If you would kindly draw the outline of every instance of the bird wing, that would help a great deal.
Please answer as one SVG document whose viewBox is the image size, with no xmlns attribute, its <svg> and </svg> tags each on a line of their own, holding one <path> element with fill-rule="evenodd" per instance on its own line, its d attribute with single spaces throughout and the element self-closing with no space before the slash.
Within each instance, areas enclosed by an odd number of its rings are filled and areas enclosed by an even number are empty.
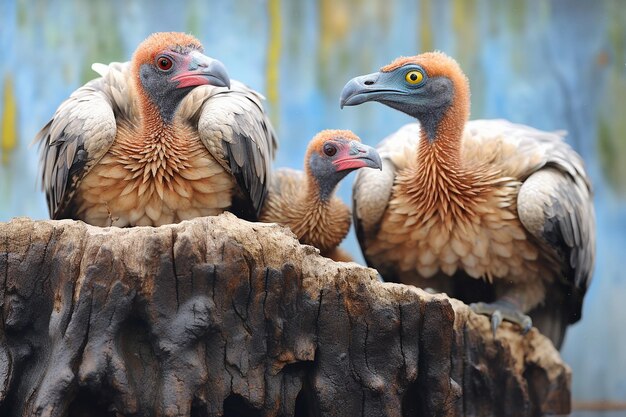
<svg viewBox="0 0 626 417">
<path fill-rule="evenodd" d="M 369 240 L 375 238 L 382 218 L 391 197 L 392 189 L 397 172 L 407 166 L 409 162 L 413 161 L 418 150 L 419 136 L 419 124 L 413 123 L 404 126 L 386 138 L 376 147 L 382 160 L 382 170 L 363 169 L 358 171 L 353 187 L 353 219 L 358 240 L 367 262 L 366 250 Z"/>
<path fill-rule="evenodd" d="M 126 68 L 127 64 L 113 63 L 108 66 L 94 63 L 94 69 L 101 73 L 101 77 L 94 79 L 72 93 L 70 97 L 61 104 L 52 118 L 37 135 L 34 141 L 39 143 L 42 187 L 46 195 L 50 218 L 57 219 L 71 216 L 71 202 L 81 180 L 109 149 L 115 138 L 117 130 L 116 118 L 128 118 L 132 111 Z"/>
<path fill-rule="evenodd" d="M 562 268 L 562 283 L 568 289 L 570 309 L 570 323 L 579 320 L 583 297 L 591 280 L 595 254 L 595 220 L 591 186 L 585 171 L 582 159 L 563 139 L 564 132 L 545 132 L 526 126 L 514 124 L 503 120 L 478 120 L 467 123 L 465 140 L 467 153 L 474 151 L 497 155 L 497 162 L 502 168 L 502 172 L 522 181 L 517 200 L 518 215 L 522 224 L 537 240 L 543 249 L 556 253 L 556 261 Z M 496 145 L 498 150 L 488 148 L 488 141 Z"/>
<path fill-rule="evenodd" d="M 271 174 L 271 165 L 277 146 L 275 134 L 262 104 L 263 96 L 239 82 L 232 81 L 230 89 L 207 86 L 197 87 L 186 97 L 181 105 L 180 115 L 197 123 L 200 139 L 216 160 L 236 178 L 241 192 L 237 198 L 241 200 L 233 203 L 234 211 L 241 211 L 242 216 L 254 220 L 258 218 L 268 191 Z"/>
</svg>

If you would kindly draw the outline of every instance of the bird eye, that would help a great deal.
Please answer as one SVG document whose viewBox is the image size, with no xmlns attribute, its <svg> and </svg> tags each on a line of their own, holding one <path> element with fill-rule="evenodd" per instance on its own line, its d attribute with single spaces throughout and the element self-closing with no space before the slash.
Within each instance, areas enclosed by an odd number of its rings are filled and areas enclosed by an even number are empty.
<svg viewBox="0 0 626 417">
<path fill-rule="evenodd" d="M 337 149 L 334 145 L 330 144 L 325 144 L 323 150 L 324 154 L 330 157 L 334 156 L 336 154 L 337 150 Z"/>
<path fill-rule="evenodd" d="M 171 68 L 173 64 L 171 59 L 165 56 L 161 56 L 157 58 L 156 63 L 158 68 L 163 71 L 167 71 Z"/>
<path fill-rule="evenodd" d="M 421 83 L 423 80 L 424 76 L 421 71 L 416 70 L 412 70 L 407 72 L 405 76 L 405 80 L 410 84 L 415 85 Z"/>
</svg>

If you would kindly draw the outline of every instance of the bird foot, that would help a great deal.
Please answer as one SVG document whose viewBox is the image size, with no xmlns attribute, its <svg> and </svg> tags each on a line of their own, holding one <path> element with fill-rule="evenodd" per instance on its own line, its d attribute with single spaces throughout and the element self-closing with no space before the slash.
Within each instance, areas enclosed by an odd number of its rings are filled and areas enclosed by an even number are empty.
<svg viewBox="0 0 626 417">
<path fill-rule="evenodd" d="M 487 303 L 481 302 L 473 303 L 469 306 L 475 313 L 490 316 L 491 318 L 491 328 L 495 339 L 497 329 L 504 320 L 517 324 L 522 328 L 522 334 L 526 334 L 532 327 L 532 319 L 527 315 L 521 312 L 513 303 L 503 300 L 499 300 L 492 303 Z"/>
</svg>

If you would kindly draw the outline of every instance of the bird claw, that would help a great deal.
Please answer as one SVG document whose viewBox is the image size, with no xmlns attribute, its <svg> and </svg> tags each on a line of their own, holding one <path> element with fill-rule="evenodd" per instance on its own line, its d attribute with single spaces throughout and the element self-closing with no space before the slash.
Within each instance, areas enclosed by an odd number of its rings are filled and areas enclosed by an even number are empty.
<svg viewBox="0 0 626 417">
<path fill-rule="evenodd" d="M 503 319 L 500 310 L 496 310 L 492 313 L 491 318 L 491 327 L 494 340 L 496 336 L 497 329 L 502 322 Z"/>
<path fill-rule="evenodd" d="M 500 300 L 492 303 L 488 303 L 480 302 L 471 304 L 470 307 L 474 312 L 478 314 L 491 316 L 491 330 L 495 339 L 497 329 L 503 321 L 508 321 L 517 324 L 521 327 L 521 333 L 526 334 L 532 327 L 532 319 L 527 315 L 518 310 L 514 305 L 505 301 Z"/>
</svg>

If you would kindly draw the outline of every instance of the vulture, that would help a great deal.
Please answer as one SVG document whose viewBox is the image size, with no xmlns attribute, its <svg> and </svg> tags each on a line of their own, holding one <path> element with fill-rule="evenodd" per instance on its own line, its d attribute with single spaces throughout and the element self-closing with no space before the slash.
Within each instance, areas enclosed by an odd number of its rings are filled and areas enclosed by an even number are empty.
<svg viewBox="0 0 626 417">
<path fill-rule="evenodd" d="M 59 106 L 52 118 L 38 134 L 34 141 L 39 142 L 41 176 L 51 219 L 71 218 L 98 226 L 157 226 L 201 216 L 221 214 L 226 209 L 246 219 L 257 220 L 263 205 L 271 175 L 271 164 L 276 146 L 276 139 L 262 104 L 263 97 L 239 82 L 230 80 L 222 63 L 203 54 L 203 47 L 197 39 L 187 34 L 170 32 L 152 34 L 139 45 L 129 63 L 94 64 L 92 68 L 101 75 L 77 90 Z"/>
<path fill-rule="evenodd" d="M 525 333 L 534 325 L 560 348 L 567 325 L 580 320 L 583 297 L 591 280 L 595 254 L 595 223 L 590 184 L 580 156 L 564 142 L 563 133 L 551 133 L 502 120 L 468 120 L 470 111 L 469 82 L 455 60 L 440 52 L 429 52 L 417 56 L 399 58 L 378 72 L 353 78 L 344 87 L 340 100 L 341 107 L 376 101 L 414 117 L 419 123 L 408 124 L 386 138 L 377 147 L 383 162 L 383 171 L 363 170 L 356 178 L 353 191 L 354 219 L 358 238 L 368 264 L 378 269 L 384 279 L 441 291 L 469 303 L 474 311 L 491 317 L 493 334 L 503 320 L 519 324 Z"/>
<path fill-rule="evenodd" d="M 324 130 L 316 135 L 309 143 L 304 160 L 304 172 L 285 168 L 276 171 L 272 177 L 267 198 L 260 217 L 260 221 L 276 223 L 289 227 L 302 243 L 317 247 L 322 255 L 337 261 L 352 261 L 351 256 L 337 247 L 347 234 L 351 224 L 351 210 L 334 193 L 339 182 L 349 173 L 362 167 L 381 168 L 381 159 L 375 149 L 362 143 L 355 134 L 347 130 Z"/>
</svg>

